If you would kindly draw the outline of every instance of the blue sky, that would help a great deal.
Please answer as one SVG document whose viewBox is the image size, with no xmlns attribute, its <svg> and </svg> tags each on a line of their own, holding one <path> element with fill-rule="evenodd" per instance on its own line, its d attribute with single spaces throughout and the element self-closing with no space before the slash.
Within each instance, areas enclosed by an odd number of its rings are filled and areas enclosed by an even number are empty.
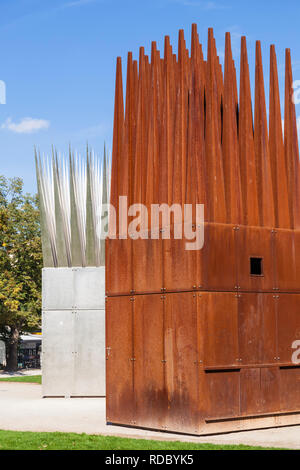
<svg viewBox="0 0 300 470">
<path fill-rule="evenodd" d="M 23 177 L 26 191 L 32 192 L 36 191 L 33 155 L 34 144 L 43 152 L 50 153 L 52 143 L 61 151 L 66 151 L 70 143 L 82 153 L 88 140 L 97 153 L 102 153 L 104 140 L 111 149 L 113 118 L 115 68 L 116 57 L 121 55 L 125 72 L 127 51 L 133 51 L 134 56 L 138 58 L 138 48 L 143 44 L 149 53 L 151 41 L 155 39 L 162 51 L 164 35 L 169 34 L 176 50 L 178 30 L 183 27 L 189 45 L 192 22 L 197 23 L 201 41 L 206 47 L 207 27 L 213 27 L 219 53 L 222 59 L 225 31 L 232 32 L 233 52 L 239 69 L 239 48 L 241 35 L 247 35 L 251 78 L 254 79 L 254 62 L 255 40 L 260 39 L 262 44 L 266 89 L 268 95 L 269 47 L 273 42 L 276 46 L 281 91 L 284 85 L 284 48 L 290 46 L 292 53 L 294 79 L 300 80 L 300 39 L 299 34 L 300 0 L 239 0 L 154 0 L 150 1 L 124 0 L 0 0 L 0 79 L 7 84 L 6 105 L 0 104 L 0 174 Z M 295 110 L 300 117 L 300 104 Z"/>
</svg>

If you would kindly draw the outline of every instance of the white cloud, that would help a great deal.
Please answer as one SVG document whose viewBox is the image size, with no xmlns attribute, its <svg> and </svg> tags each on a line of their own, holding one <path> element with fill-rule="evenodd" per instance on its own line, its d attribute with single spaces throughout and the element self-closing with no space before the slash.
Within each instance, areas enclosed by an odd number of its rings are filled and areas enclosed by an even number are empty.
<svg viewBox="0 0 300 470">
<path fill-rule="evenodd" d="M 48 129 L 50 125 L 50 122 L 46 120 L 40 119 L 35 119 L 28 117 L 22 119 L 19 123 L 14 123 L 11 118 L 8 118 L 1 126 L 2 129 L 6 129 L 13 132 L 23 134 L 28 134 L 36 132 L 43 129 Z"/>
</svg>

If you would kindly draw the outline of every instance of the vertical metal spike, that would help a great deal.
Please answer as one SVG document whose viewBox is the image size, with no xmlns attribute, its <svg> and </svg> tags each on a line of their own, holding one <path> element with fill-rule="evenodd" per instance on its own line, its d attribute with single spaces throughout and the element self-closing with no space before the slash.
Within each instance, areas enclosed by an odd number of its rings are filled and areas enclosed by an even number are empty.
<svg viewBox="0 0 300 470">
<path fill-rule="evenodd" d="M 284 138 L 285 158 L 288 177 L 289 199 L 290 211 L 292 215 L 292 228 L 300 228 L 300 192 L 299 169 L 299 153 L 295 105 L 293 101 L 293 88 L 292 86 L 293 82 L 291 60 L 290 50 L 286 48 L 285 79 L 285 103 L 284 126 Z"/>
<path fill-rule="evenodd" d="M 260 224 L 264 226 L 273 227 L 275 226 L 275 221 L 274 200 L 271 167 L 268 140 L 268 132 L 266 111 L 264 87 L 263 71 L 260 41 L 256 41 L 256 63 L 255 86 L 255 110 L 254 133 L 255 152 L 256 156 L 257 174 L 259 200 L 260 218 Z"/>
<path fill-rule="evenodd" d="M 248 61 L 247 54 L 246 37 L 241 37 L 241 54 L 240 85 L 239 127 L 239 151 L 241 174 L 242 195 L 243 207 L 242 213 L 243 217 L 243 223 L 246 225 L 259 225 L 258 193 L 257 186 L 256 164 L 254 148 L 253 125 L 250 82 Z"/>
<path fill-rule="evenodd" d="M 54 267 L 55 259 L 52 253 L 50 241 L 50 235 L 49 230 L 47 224 L 47 216 L 46 212 L 45 207 L 44 197 L 41 184 L 41 170 L 40 157 L 38 161 L 38 158 L 36 148 L 34 149 L 35 159 L 36 173 L 38 193 L 38 201 L 40 214 L 41 232 L 41 237 L 43 257 L 43 267 Z"/>
<path fill-rule="evenodd" d="M 270 50 L 270 87 L 269 110 L 269 144 L 272 175 L 273 188 L 275 208 L 275 223 L 276 227 L 285 228 L 290 228 L 292 225 L 292 220 L 290 212 L 288 196 L 288 185 L 286 167 L 284 153 L 284 147 L 282 131 L 282 123 L 278 80 L 276 54 L 274 45 L 271 45 Z"/>
<path fill-rule="evenodd" d="M 235 103 L 235 93 L 233 76 L 234 74 L 230 34 L 226 32 L 225 47 L 225 63 L 224 86 L 223 130 L 223 143 L 222 141 L 223 155 L 224 173 L 226 200 L 227 216 L 228 223 L 237 224 L 241 224 L 241 188 L 240 171 L 238 153 L 237 126 Z"/>
<path fill-rule="evenodd" d="M 226 222 L 226 210 L 224 182 L 223 165 L 221 149 L 221 142 L 219 134 L 218 114 L 218 98 L 216 72 L 216 62 L 214 41 L 212 29 L 209 29 L 208 36 L 207 70 L 206 87 L 206 128 L 205 132 L 206 154 L 209 202 L 209 207 L 210 221 L 215 222 Z"/>
</svg>

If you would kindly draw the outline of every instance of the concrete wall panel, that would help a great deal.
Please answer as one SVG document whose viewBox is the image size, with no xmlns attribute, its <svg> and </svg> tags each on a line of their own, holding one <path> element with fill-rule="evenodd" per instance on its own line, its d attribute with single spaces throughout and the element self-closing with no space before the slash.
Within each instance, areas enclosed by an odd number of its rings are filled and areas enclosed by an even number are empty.
<svg viewBox="0 0 300 470">
<path fill-rule="evenodd" d="M 105 396 L 105 267 L 90 267 L 88 268 L 43 268 L 43 333 L 42 356 L 43 396 Z"/>
</svg>

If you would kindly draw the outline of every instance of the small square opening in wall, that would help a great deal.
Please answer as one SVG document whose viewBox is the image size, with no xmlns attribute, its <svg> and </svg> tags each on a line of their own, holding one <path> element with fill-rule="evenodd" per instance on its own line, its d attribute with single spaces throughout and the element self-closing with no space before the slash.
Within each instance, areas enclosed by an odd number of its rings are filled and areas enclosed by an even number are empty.
<svg viewBox="0 0 300 470">
<path fill-rule="evenodd" d="M 263 274 L 263 262 L 262 264 L 263 259 L 258 257 L 251 257 L 250 260 L 250 275 L 257 276 L 262 276 Z"/>
</svg>

